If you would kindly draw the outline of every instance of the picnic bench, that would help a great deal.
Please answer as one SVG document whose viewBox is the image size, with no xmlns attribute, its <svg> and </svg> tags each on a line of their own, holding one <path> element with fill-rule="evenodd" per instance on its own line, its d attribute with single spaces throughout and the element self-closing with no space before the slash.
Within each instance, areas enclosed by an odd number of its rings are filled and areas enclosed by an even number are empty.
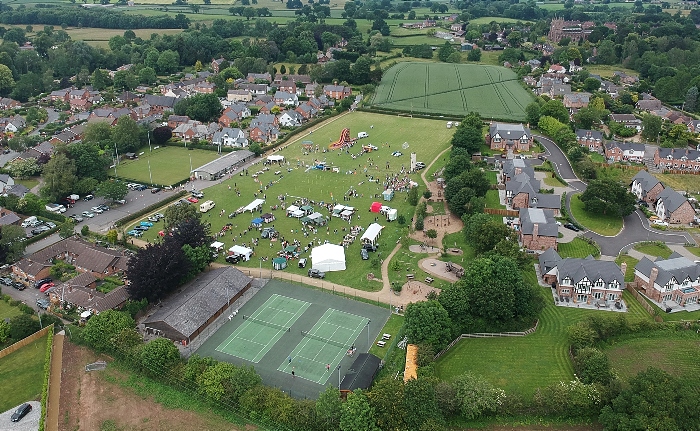
<svg viewBox="0 0 700 431">
<path fill-rule="evenodd" d="M 414 280 L 415 277 L 414 274 L 406 274 L 407 279 L 410 280 Z"/>
<path fill-rule="evenodd" d="M 426 283 L 430 284 L 435 281 L 434 280 L 432 277 L 426 277 L 425 280 Z"/>
<path fill-rule="evenodd" d="M 391 334 L 385 333 L 382 336 L 382 340 L 389 340 L 391 338 Z"/>
<path fill-rule="evenodd" d="M 386 341 L 380 340 L 381 341 L 377 341 L 377 343 L 376 343 L 378 347 L 385 347 L 386 343 Z"/>
</svg>

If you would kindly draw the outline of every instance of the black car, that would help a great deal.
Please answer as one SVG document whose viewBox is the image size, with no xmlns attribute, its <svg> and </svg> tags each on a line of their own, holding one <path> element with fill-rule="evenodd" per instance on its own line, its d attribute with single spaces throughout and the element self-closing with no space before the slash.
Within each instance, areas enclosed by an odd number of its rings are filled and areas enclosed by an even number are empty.
<svg viewBox="0 0 700 431">
<path fill-rule="evenodd" d="M 110 209 L 110 207 L 104 204 L 101 204 L 96 207 L 100 208 L 103 211 L 109 211 Z"/>
<path fill-rule="evenodd" d="M 44 284 L 48 283 L 52 281 L 52 278 L 48 277 L 47 277 L 37 281 L 34 285 L 34 288 L 38 289 L 39 288 Z"/>
<path fill-rule="evenodd" d="M 12 414 L 11 419 L 12 422 L 17 422 L 19 421 L 30 412 L 32 411 L 32 407 L 30 403 L 25 403 L 18 407 L 16 411 Z"/>
<path fill-rule="evenodd" d="M 89 201 L 93 199 L 95 195 L 89 194 L 87 195 L 83 198 L 85 202 L 86 201 Z"/>
<path fill-rule="evenodd" d="M 240 256 L 236 255 L 227 255 L 225 259 L 227 263 L 235 264 L 239 262 L 240 262 L 241 259 Z"/>
<path fill-rule="evenodd" d="M 325 272 L 321 271 L 317 269 L 309 269 L 308 272 L 308 276 L 312 278 L 317 278 L 321 279 L 325 278 Z"/>
<path fill-rule="evenodd" d="M 564 227 L 571 230 L 575 232 L 579 232 L 580 230 L 580 229 L 571 223 L 567 223 L 563 225 L 565 226 Z"/>
<path fill-rule="evenodd" d="M 362 250 L 361 248 L 361 256 L 362 260 L 367 260 L 369 259 L 369 255 L 367 250 L 363 248 Z"/>
<path fill-rule="evenodd" d="M 151 189 L 151 193 L 154 194 L 155 194 L 161 191 L 162 189 L 158 187 L 155 187 Z"/>
<path fill-rule="evenodd" d="M 23 290 L 27 287 L 22 283 L 17 281 L 13 281 L 15 282 L 12 282 L 12 287 L 13 287 L 18 290 Z"/>
<path fill-rule="evenodd" d="M 364 243 L 366 244 L 363 244 L 362 248 L 367 251 L 376 252 L 378 247 L 376 245 L 369 243 Z"/>
</svg>

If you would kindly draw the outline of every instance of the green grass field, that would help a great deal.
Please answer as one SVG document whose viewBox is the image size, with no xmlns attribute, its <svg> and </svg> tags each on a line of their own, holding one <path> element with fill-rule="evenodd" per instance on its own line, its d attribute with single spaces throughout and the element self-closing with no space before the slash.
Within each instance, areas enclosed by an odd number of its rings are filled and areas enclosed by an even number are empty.
<svg viewBox="0 0 700 431">
<path fill-rule="evenodd" d="M 507 207 L 500 203 L 499 194 L 499 190 L 488 190 L 485 197 L 485 203 L 487 208 L 491 208 L 504 209 Z"/>
<path fill-rule="evenodd" d="M 595 256 L 598 252 L 595 246 L 592 245 L 580 238 L 575 238 L 574 240 L 568 243 L 558 243 L 558 252 L 563 259 L 568 257 L 575 258 L 584 258 L 590 255 Z"/>
<path fill-rule="evenodd" d="M 514 72 L 502 67 L 468 64 L 419 63 L 408 62 L 398 64 L 386 71 L 372 101 L 376 107 L 415 112 L 421 112 L 461 116 L 470 111 L 478 111 L 483 118 L 523 120 L 525 116 L 524 109 L 532 100 L 532 96 L 520 85 Z"/>
<path fill-rule="evenodd" d="M 6 301 L 0 300 L 0 320 L 4 320 L 6 318 L 11 318 L 18 315 L 22 313 L 18 307 L 14 307 L 8 304 Z M 6 289 L 10 289 L 8 286 Z"/>
<path fill-rule="evenodd" d="M 284 209 L 270 210 L 271 206 L 279 204 L 277 196 L 287 194 L 286 207 L 300 196 L 318 202 L 335 202 L 357 208 L 357 214 L 352 223 L 366 228 L 379 215 L 368 213 L 368 207 L 376 200 L 373 196 L 381 192 L 386 174 L 400 174 L 401 168 L 410 166 L 410 151 L 416 152 L 418 160 L 428 164 L 447 147 L 454 129 L 447 129 L 443 121 L 428 120 L 355 112 L 338 118 L 319 127 L 310 134 L 306 132 L 283 150 L 277 153 L 285 156 L 291 165 L 280 168 L 272 167 L 259 177 L 261 183 L 256 183 L 251 176 L 235 176 L 205 190 L 205 200 L 212 200 L 217 204 L 215 208 L 203 216 L 203 220 L 211 223 L 213 233 L 219 232 L 224 225 L 231 223 L 232 229 L 219 239 L 228 248 L 235 244 L 250 243 L 253 235 L 258 238 L 257 232 L 241 234 L 248 228 L 252 219 L 259 215 L 243 214 L 229 220 L 226 215 L 251 202 L 261 186 L 274 181 L 274 185 L 261 193 L 267 200 L 263 208 L 265 212 L 271 211 L 276 217 L 274 226 L 287 241 L 298 239 L 303 246 L 313 240 L 340 243 L 350 224 L 332 216 L 327 231 L 325 227 L 305 237 L 298 219 L 285 217 Z M 380 274 L 380 259 L 388 255 L 407 228 L 395 222 L 388 223 L 380 215 L 378 222 L 384 226 L 379 242 L 379 252 L 370 254 L 370 260 L 361 260 L 358 240 L 346 249 L 346 271 L 328 273 L 325 280 L 370 291 L 382 290 L 381 282 L 367 280 L 367 273 Z M 365 130 L 370 137 L 360 140 L 362 144 L 374 144 L 380 149 L 353 159 L 352 154 L 336 151 L 323 152 L 331 141 L 336 141 L 344 127 L 349 127 L 351 136 Z M 257 268 L 261 264 L 269 268 L 272 260 L 280 249 L 280 243 L 261 239 L 254 259 L 241 265 Z M 410 221 L 414 210 L 406 200 L 406 192 L 397 192 L 393 200 L 386 203 Z M 306 165 L 311 165 L 316 160 L 325 160 L 330 165 L 338 168 L 340 172 L 307 170 Z M 304 154 L 302 143 L 309 139 L 320 147 L 319 153 Z M 284 271 L 306 275 L 308 268 L 298 268 L 294 260 Z M 144 235 L 143 239 L 154 240 L 161 225 L 157 224 Z M 352 189 L 359 194 L 348 202 L 342 198 Z M 329 212 L 318 204 L 313 208 L 325 215 Z M 421 183 L 419 174 L 410 174 L 409 179 Z M 390 154 L 396 150 L 403 151 L 403 156 L 395 157 Z M 379 183 L 369 182 L 369 175 L 379 179 Z M 360 152 L 356 144 L 351 150 L 354 155 Z M 256 171 L 263 168 L 259 165 L 249 170 Z M 260 257 L 268 258 L 267 262 L 259 262 Z M 279 168 L 281 176 L 273 174 Z M 240 198 L 234 191 L 240 189 Z M 309 258 L 309 252 L 300 256 Z M 409 148 L 402 149 L 405 142 Z M 224 216 L 218 216 L 223 209 Z"/>
<path fill-rule="evenodd" d="M 616 216 L 597 214 L 592 214 L 584 210 L 583 202 L 580 201 L 579 195 L 575 195 L 571 197 L 570 207 L 572 215 L 579 224 L 590 230 L 602 235 L 613 236 L 619 233 L 623 226 L 623 222 L 622 217 Z"/>
<path fill-rule="evenodd" d="M 645 243 L 641 243 L 634 246 L 634 249 L 642 253 L 652 256 L 657 257 L 661 257 L 667 259 L 672 253 L 669 247 L 662 243 L 649 242 Z"/>
<path fill-rule="evenodd" d="M 696 256 L 700 257 L 700 247 L 686 247 L 686 249 Z"/>
<path fill-rule="evenodd" d="M 700 370 L 700 364 L 696 359 L 697 353 L 700 348 L 700 340 L 694 332 L 679 332 L 660 331 L 646 334 L 642 337 L 626 338 L 619 340 L 604 350 L 607 355 L 614 370 L 623 380 L 627 380 L 635 376 L 638 372 L 646 370 L 650 366 L 662 369 L 677 377 L 681 377 L 689 375 L 697 375 Z"/>
<path fill-rule="evenodd" d="M 567 327 L 588 316 L 601 311 L 567 307 L 557 307 L 552 304 L 551 296 L 542 289 L 542 293 L 546 298 L 546 305 L 540 317 L 539 326 L 536 332 L 524 337 L 515 337 L 468 339 L 462 340 L 436 362 L 437 377 L 447 381 L 467 371 L 483 377 L 496 386 L 510 393 L 516 393 L 526 399 L 531 398 L 537 388 L 573 378 L 573 369 L 568 353 Z M 650 316 L 639 307 L 630 307 L 626 317 L 630 319 L 650 319 Z M 533 283 L 535 276 L 533 270 L 525 274 L 529 282 Z"/>
<path fill-rule="evenodd" d="M 387 347 L 389 343 L 384 347 L 380 347 L 375 343 L 382 338 L 382 334 L 386 333 L 390 334 L 395 338 L 403 326 L 404 322 L 404 316 L 397 314 L 392 314 L 389 318 L 385 325 L 382 329 L 372 345 L 369 351 L 369 353 L 373 354 L 378 357 L 386 359 L 386 355 L 388 351 Z"/>
<path fill-rule="evenodd" d="M 568 185 L 564 183 L 563 183 L 558 179 L 556 177 L 550 176 L 550 174 L 546 175 L 548 176 L 545 176 L 543 181 L 545 185 L 549 186 L 550 187 L 565 187 Z"/>
<path fill-rule="evenodd" d="M 38 400 L 41 392 L 43 377 L 43 373 L 46 350 L 47 337 L 45 336 L 0 359 L 0 381 L 6 390 L 0 391 L 0 411 L 5 411 L 31 400 Z"/>
<path fill-rule="evenodd" d="M 135 180 L 145 184 L 155 184 L 170 185 L 189 178 L 190 168 L 190 159 L 192 168 L 196 168 L 218 158 L 217 152 L 197 149 L 191 150 L 179 147 L 168 146 L 159 148 L 150 152 L 145 148 L 145 153 L 135 160 L 122 160 L 116 169 L 117 177 Z M 152 178 L 151 182 L 149 174 L 149 161 Z M 113 167 L 109 173 L 114 174 Z"/>
<path fill-rule="evenodd" d="M 634 282 L 634 267 L 640 261 L 628 255 L 621 255 L 616 258 L 615 263 L 619 265 L 624 262 L 627 264 L 627 269 L 625 275 L 625 282 Z M 634 302 L 638 302 L 635 299 Z"/>
</svg>

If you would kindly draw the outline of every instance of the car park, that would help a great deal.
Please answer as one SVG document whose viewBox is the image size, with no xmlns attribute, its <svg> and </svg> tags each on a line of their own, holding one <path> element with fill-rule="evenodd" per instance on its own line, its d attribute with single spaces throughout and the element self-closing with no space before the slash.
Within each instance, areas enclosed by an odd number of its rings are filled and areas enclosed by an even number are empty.
<svg viewBox="0 0 700 431">
<path fill-rule="evenodd" d="M 12 415 L 11 418 L 11 422 L 18 422 L 23 418 L 30 412 L 32 411 L 32 407 L 30 403 L 25 403 L 20 406 L 17 409 Z"/>
<path fill-rule="evenodd" d="M 204 193 L 198 190 L 192 190 L 191 195 L 199 199 L 203 198 L 204 197 Z"/>
<path fill-rule="evenodd" d="M 103 209 L 98 206 L 95 206 L 90 209 L 91 211 L 98 214 L 102 214 L 104 211 Z"/>
<path fill-rule="evenodd" d="M 143 235 L 142 231 L 138 230 L 131 230 L 127 232 L 128 235 L 136 237 L 140 237 Z"/>
<path fill-rule="evenodd" d="M 56 224 L 52 222 L 49 221 L 45 223 L 45 227 L 46 226 L 50 229 L 52 229 L 56 227 Z"/>
<path fill-rule="evenodd" d="M 144 221 L 141 221 L 140 224 L 140 226 L 151 227 L 153 226 L 153 223 Z"/>
<path fill-rule="evenodd" d="M 51 305 L 50 301 L 45 298 L 38 298 L 36 301 L 36 303 L 37 307 L 38 307 L 45 310 Z"/>
<path fill-rule="evenodd" d="M 103 210 L 104 211 L 109 211 L 110 209 L 109 205 L 101 204 L 97 206 L 99 208 Z"/>
<path fill-rule="evenodd" d="M 36 216 L 30 216 L 21 223 L 21 227 L 24 228 L 26 228 L 32 226 L 34 222 L 35 222 L 38 220 Z"/>
<path fill-rule="evenodd" d="M 92 218 L 95 217 L 95 214 L 89 211 L 84 211 L 80 214 L 83 216 L 88 218 Z"/>
<path fill-rule="evenodd" d="M 24 284 L 18 281 L 13 281 L 11 286 L 18 290 L 23 290 L 27 287 Z"/>
<path fill-rule="evenodd" d="M 83 217 L 77 214 L 75 214 L 68 217 L 72 219 L 76 222 L 81 222 L 85 219 Z"/>
<path fill-rule="evenodd" d="M 85 196 L 84 196 L 83 200 L 85 201 L 89 201 L 93 199 L 94 199 L 94 195 L 90 194 L 89 194 Z"/>
<path fill-rule="evenodd" d="M 579 228 L 571 223 L 568 223 L 564 224 L 564 227 L 575 232 L 579 232 L 580 230 Z"/>
<path fill-rule="evenodd" d="M 196 198 L 192 196 L 192 197 L 187 198 L 187 202 L 188 201 L 191 203 L 198 203 L 199 200 Z"/>
<path fill-rule="evenodd" d="M 367 260 L 369 259 L 369 255 L 367 250 L 363 248 L 362 250 L 361 248 L 361 256 L 362 260 Z"/>
<path fill-rule="evenodd" d="M 9 286 L 12 284 L 12 279 L 11 279 L 8 277 L 0 277 L 0 283 L 4 285 Z"/>
<path fill-rule="evenodd" d="M 31 230 L 31 233 L 34 235 L 38 235 L 42 233 L 50 230 L 51 228 L 47 227 L 49 226 L 43 225 L 45 226 L 40 226 L 35 228 Z"/>
<path fill-rule="evenodd" d="M 321 271 L 317 269 L 309 269 L 307 274 L 308 274 L 309 277 L 314 278 L 322 279 L 325 278 L 325 272 Z"/>
</svg>

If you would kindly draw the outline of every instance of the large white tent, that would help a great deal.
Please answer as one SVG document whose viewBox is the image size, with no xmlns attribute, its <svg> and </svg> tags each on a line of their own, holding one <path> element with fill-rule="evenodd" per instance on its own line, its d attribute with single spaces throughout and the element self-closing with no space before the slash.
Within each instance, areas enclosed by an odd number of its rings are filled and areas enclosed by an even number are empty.
<svg viewBox="0 0 700 431">
<path fill-rule="evenodd" d="M 335 271 L 341 271 L 346 269 L 345 255 L 345 251 L 342 246 L 328 243 L 317 247 L 314 247 L 311 252 L 312 268 L 315 269 L 326 272 Z"/>
<path fill-rule="evenodd" d="M 261 209 L 263 204 L 265 203 L 265 199 L 255 199 L 242 210 L 245 212 L 251 212 L 256 211 Z"/>
<path fill-rule="evenodd" d="M 384 227 L 376 223 L 372 223 L 367 229 L 363 235 L 362 234 L 361 241 L 364 243 L 368 243 L 375 244 L 377 239 L 380 234 L 383 228 Z"/>
<path fill-rule="evenodd" d="M 244 261 L 249 261 L 253 253 L 253 250 L 249 248 L 237 245 L 235 245 L 228 249 L 228 251 L 234 255 L 238 255 L 242 257 Z"/>
</svg>

